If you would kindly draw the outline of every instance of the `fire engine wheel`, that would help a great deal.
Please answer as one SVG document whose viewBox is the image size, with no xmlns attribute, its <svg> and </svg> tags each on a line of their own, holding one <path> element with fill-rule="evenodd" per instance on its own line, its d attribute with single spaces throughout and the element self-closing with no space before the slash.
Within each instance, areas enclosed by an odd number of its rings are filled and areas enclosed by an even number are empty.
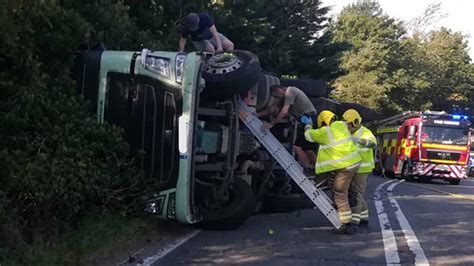
<svg viewBox="0 0 474 266">
<path fill-rule="evenodd" d="M 415 180 L 412 174 L 410 173 L 409 168 L 407 164 L 408 163 L 404 163 L 404 165 L 403 165 L 401 174 L 403 179 L 408 182 L 414 182 Z"/>
<path fill-rule="evenodd" d="M 460 180 L 458 179 L 454 179 L 456 180 L 449 180 L 449 184 L 454 185 L 459 185 L 460 184 Z"/>
<path fill-rule="evenodd" d="M 261 70 L 259 61 L 257 56 L 251 52 L 239 50 L 215 55 L 210 58 L 203 70 L 203 77 L 206 83 L 206 92 L 214 98 L 221 99 L 227 99 L 237 94 L 244 95 L 255 85 L 258 83 L 259 75 Z"/>
<path fill-rule="evenodd" d="M 233 185 L 229 189 L 229 199 L 225 205 L 218 209 L 209 210 L 203 206 L 200 206 L 200 210 L 203 216 L 203 221 L 196 224 L 196 226 L 203 229 L 216 230 L 232 230 L 236 229 L 248 219 L 253 213 L 256 208 L 256 200 L 254 192 L 247 182 L 240 178 L 235 178 Z"/>
</svg>

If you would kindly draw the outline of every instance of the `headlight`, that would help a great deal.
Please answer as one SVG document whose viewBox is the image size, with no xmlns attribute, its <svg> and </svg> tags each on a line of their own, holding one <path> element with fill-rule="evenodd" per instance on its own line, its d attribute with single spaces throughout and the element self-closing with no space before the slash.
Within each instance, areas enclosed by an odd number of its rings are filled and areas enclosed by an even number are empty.
<svg viewBox="0 0 474 266">
<path fill-rule="evenodd" d="M 169 59 L 153 56 L 146 56 L 145 63 L 145 68 L 150 70 L 163 76 L 169 78 L 170 76 L 170 63 Z"/>
<path fill-rule="evenodd" d="M 181 84 L 182 80 L 183 73 L 184 69 L 183 70 L 184 63 L 186 56 L 185 54 L 178 54 L 176 57 L 175 63 L 176 77 L 176 82 Z"/>
<path fill-rule="evenodd" d="M 174 192 L 172 193 L 170 193 L 168 199 L 167 214 L 167 218 L 172 219 L 176 219 L 176 203 L 175 199 L 176 197 Z"/>
</svg>

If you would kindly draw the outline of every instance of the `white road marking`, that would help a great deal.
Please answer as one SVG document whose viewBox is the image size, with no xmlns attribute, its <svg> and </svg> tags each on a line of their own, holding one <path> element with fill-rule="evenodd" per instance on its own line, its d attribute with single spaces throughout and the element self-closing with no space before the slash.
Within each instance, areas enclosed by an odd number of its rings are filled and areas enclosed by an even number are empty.
<svg viewBox="0 0 474 266">
<path fill-rule="evenodd" d="M 384 210 L 382 196 L 380 192 L 383 188 L 384 185 L 394 182 L 396 180 L 391 180 L 378 185 L 374 193 L 375 196 L 374 201 L 377 212 L 379 222 L 383 239 L 386 263 L 389 265 L 400 264 L 400 259 L 397 245 L 395 236 L 393 232 L 387 215 Z"/>
<path fill-rule="evenodd" d="M 177 240 L 173 243 L 169 245 L 154 255 L 146 258 L 144 259 L 142 264 L 136 264 L 142 266 L 147 266 L 151 265 L 171 252 L 192 238 L 198 234 L 202 230 L 196 230 L 191 233 Z"/>
<path fill-rule="evenodd" d="M 421 246 L 413 230 L 401 209 L 397 201 L 392 197 L 391 197 L 394 187 L 403 182 L 405 180 L 401 180 L 391 184 L 387 187 L 388 197 L 389 201 L 395 209 L 395 214 L 404 235 L 407 244 L 410 250 L 414 253 L 415 257 L 415 265 L 429 265 L 428 259 L 427 259 Z"/>
</svg>

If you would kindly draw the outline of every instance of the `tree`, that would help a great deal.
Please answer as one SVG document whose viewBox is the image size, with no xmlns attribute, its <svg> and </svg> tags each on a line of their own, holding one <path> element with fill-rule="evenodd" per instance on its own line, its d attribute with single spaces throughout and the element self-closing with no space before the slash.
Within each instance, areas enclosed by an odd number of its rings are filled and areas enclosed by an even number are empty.
<svg viewBox="0 0 474 266">
<path fill-rule="evenodd" d="M 470 60 L 467 50 L 467 44 L 463 35 L 459 33 L 455 33 L 445 28 L 439 30 L 421 34 L 415 33 L 414 35 L 401 40 L 402 52 L 397 62 L 397 69 L 388 81 L 391 84 L 385 109 L 405 110 L 409 109 L 424 110 L 442 110 L 450 112 L 459 112 L 472 107 L 470 101 L 472 92 L 474 88 L 474 65 L 470 64 Z"/>
<path fill-rule="evenodd" d="M 376 110 L 380 108 L 386 97 L 386 93 L 389 88 L 388 80 L 393 69 L 393 62 L 397 58 L 399 50 L 399 39 L 405 33 L 401 24 L 383 13 L 383 11 L 377 2 L 369 1 L 361 1 L 346 7 L 341 11 L 335 24 L 331 26 L 332 37 L 332 41 L 348 48 L 340 54 L 340 61 L 343 74 L 335 80 L 333 84 L 337 97 L 346 101 L 362 104 Z"/>
<path fill-rule="evenodd" d="M 222 5 L 215 5 L 213 13 L 218 23 L 218 28 L 234 42 L 237 49 L 248 50 L 258 54 L 264 69 L 278 74 L 305 75 L 319 78 L 329 75 L 333 70 L 326 63 L 326 53 L 332 51 L 329 42 L 320 36 L 329 23 L 328 8 L 321 6 L 321 1 L 315 0 L 293 1 L 244 0 L 240 1 L 226 2 Z"/>
</svg>

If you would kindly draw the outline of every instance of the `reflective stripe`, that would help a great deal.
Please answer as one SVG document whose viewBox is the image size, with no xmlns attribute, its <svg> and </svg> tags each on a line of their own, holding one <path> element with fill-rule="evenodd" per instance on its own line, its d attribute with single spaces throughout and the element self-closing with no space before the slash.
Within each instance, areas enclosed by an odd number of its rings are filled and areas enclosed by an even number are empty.
<svg viewBox="0 0 474 266">
<path fill-rule="evenodd" d="M 365 210 L 361 212 L 361 219 L 364 220 L 368 220 L 369 215 L 368 210 Z"/>
<path fill-rule="evenodd" d="M 350 141 L 353 139 L 350 137 L 346 138 L 345 138 L 335 142 L 332 141 L 330 144 L 322 145 L 321 144 L 319 148 L 322 150 L 326 149 L 331 148 L 340 144 L 342 144 Z M 332 139 L 333 138 L 330 138 L 330 142 Z"/>
<path fill-rule="evenodd" d="M 353 219 L 354 217 L 359 218 L 361 217 L 361 214 L 353 213 L 352 215 Z"/>
<path fill-rule="evenodd" d="M 347 156 L 342 157 L 338 159 L 333 160 L 329 160 L 321 162 L 318 165 L 317 163 L 317 167 L 319 166 L 323 166 L 331 164 L 334 164 L 351 159 L 359 155 L 358 152 L 358 151 L 352 153 Z"/>
<path fill-rule="evenodd" d="M 372 163 L 370 162 L 366 163 L 362 163 L 361 162 L 360 167 L 367 167 L 372 166 Z"/>
<path fill-rule="evenodd" d="M 355 168 L 360 167 L 360 163 L 355 163 L 357 164 L 354 164 L 350 166 L 349 166 L 345 169 L 351 169 Z"/>
<path fill-rule="evenodd" d="M 334 140 L 329 126 L 325 126 L 325 128 L 327 135 L 329 143 L 329 145 L 335 142 L 334 141 Z"/>
<path fill-rule="evenodd" d="M 359 151 L 364 152 L 372 150 L 369 148 L 359 148 Z"/>
<path fill-rule="evenodd" d="M 305 138 L 308 142 L 312 142 L 313 143 L 314 141 L 311 136 L 309 129 L 305 130 L 304 134 Z"/>
</svg>

